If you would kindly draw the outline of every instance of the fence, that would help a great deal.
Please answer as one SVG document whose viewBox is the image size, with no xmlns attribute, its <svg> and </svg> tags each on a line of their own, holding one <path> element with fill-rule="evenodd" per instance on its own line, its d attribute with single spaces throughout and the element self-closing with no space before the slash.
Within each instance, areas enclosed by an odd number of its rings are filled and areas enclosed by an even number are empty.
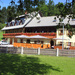
<svg viewBox="0 0 75 75">
<path fill-rule="evenodd" d="M 59 50 L 58 48 L 56 49 L 39 49 L 41 48 L 35 49 L 30 48 L 32 49 L 30 49 L 22 47 L 17 47 L 19 48 L 15 47 L 0 47 L 0 53 L 5 53 L 18 54 L 25 54 L 38 55 L 44 55 L 57 56 L 62 56 L 75 57 L 75 50 Z"/>
</svg>

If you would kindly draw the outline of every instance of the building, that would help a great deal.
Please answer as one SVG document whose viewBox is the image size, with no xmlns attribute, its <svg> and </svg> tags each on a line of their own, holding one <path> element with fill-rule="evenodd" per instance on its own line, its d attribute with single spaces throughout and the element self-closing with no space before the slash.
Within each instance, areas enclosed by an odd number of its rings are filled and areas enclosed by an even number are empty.
<svg viewBox="0 0 75 75">
<path fill-rule="evenodd" d="M 53 48 L 61 47 L 62 43 L 62 39 L 59 38 L 62 38 L 63 34 L 62 32 L 63 32 L 62 28 L 57 29 L 58 24 L 59 22 L 59 18 L 55 17 L 57 16 L 41 17 L 43 16 L 39 13 L 41 12 L 31 12 L 33 13 L 29 14 L 22 15 L 18 17 L 16 17 L 16 19 L 11 21 L 10 23 L 7 23 L 6 27 L 5 27 L 1 30 L 5 31 L 5 35 L 4 33 L 3 36 L 10 44 L 14 44 L 14 46 L 18 46 L 19 47 L 21 46 L 31 48 L 31 47 L 34 48 L 39 48 L 37 47 L 44 48 L 50 48 L 55 47 Z M 69 46 L 73 46 L 71 47 L 75 49 L 75 35 L 71 36 L 73 37 L 71 38 L 68 37 L 69 32 L 66 28 L 64 31 L 64 39 L 65 37 L 64 42 L 64 48 L 67 48 Z M 75 21 L 74 19 L 70 19 L 70 23 L 73 28 L 75 28 Z M 64 21 L 64 24 L 66 24 L 68 19 L 67 20 L 67 16 Z M 36 14 L 36 18 L 35 16 Z M 19 21 L 18 19 L 19 17 Z"/>
</svg>

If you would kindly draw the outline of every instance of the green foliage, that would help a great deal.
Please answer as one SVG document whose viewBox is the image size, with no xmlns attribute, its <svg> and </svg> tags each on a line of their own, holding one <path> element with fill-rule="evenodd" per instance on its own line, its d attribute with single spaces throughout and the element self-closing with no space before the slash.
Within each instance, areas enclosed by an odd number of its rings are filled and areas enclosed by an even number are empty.
<svg viewBox="0 0 75 75">
<path fill-rule="evenodd" d="M 9 22 L 15 18 L 16 16 L 16 12 L 15 14 L 16 10 L 14 6 L 13 7 L 9 6 L 8 5 L 7 12 L 7 21 Z M 11 15 L 11 16 L 10 17 L 10 15 Z"/>
<path fill-rule="evenodd" d="M 39 8 L 43 15 L 43 16 L 47 16 L 49 14 L 47 13 L 48 11 L 47 5 L 43 4 L 42 6 L 41 4 L 41 8 Z"/>
<path fill-rule="evenodd" d="M 74 31 L 71 25 L 70 24 L 66 24 L 65 28 L 69 31 L 69 35 L 67 35 L 71 38 L 74 34 Z"/>
<path fill-rule="evenodd" d="M 52 0 L 49 0 L 48 7 L 48 16 L 49 16 L 55 15 L 55 11 L 56 12 L 54 8 L 55 8 L 54 3 Z"/>
<path fill-rule="evenodd" d="M 3 33 L 5 32 L 1 31 L 0 32 L 0 42 L 3 38 Z"/>
<path fill-rule="evenodd" d="M 19 4 L 17 10 L 18 12 L 16 13 L 20 13 L 21 16 L 24 12 L 23 11 L 24 4 L 23 6 L 23 0 L 19 0 L 18 3 Z"/>
<path fill-rule="evenodd" d="M 7 24 L 4 23 L 0 23 L 0 30 Z"/>
</svg>

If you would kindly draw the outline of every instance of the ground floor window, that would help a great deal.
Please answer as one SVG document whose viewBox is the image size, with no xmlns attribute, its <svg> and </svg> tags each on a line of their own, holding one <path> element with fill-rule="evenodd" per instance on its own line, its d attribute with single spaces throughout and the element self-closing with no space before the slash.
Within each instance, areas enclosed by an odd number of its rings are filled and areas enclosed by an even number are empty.
<svg viewBox="0 0 75 75">
<path fill-rule="evenodd" d="M 43 44 L 45 42 L 43 41 L 38 40 L 33 42 L 36 44 Z"/>
<path fill-rule="evenodd" d="M 28 38 L 26 43 L 30 43 L 30 38 L 29 40 Z"/>
<path fill-rule="evenodd" d="M 37 41 L 34 41 L 34 44 L 37 44 Z"/>
<path fill-rule="evenodd" d="M 17 39 L 17 43 L 20 43 L 21 42 L 20 39 Z"/>
<path fill-rule="evenodd" d="M 37 40 L 37 44 L 40 44 L 40 40 Z"/>
</svg>

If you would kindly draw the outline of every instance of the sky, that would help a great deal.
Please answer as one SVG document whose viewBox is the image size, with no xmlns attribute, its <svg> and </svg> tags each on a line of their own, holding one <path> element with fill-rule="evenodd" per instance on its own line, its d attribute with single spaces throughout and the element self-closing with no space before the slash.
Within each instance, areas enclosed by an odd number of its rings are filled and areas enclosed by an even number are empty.
<svg viewBox="0 0 75 75">
<path fill-rule="evenodd" d="M 1 9 L 3 7 L 8 7 L 6 6 L 10 5 L 10 1 L 12 0 L 0 0 Z M 65 3 L 67 1 L 65 0 L 53 0 L 56 5 L 58 2 L 62 2 Z M 19 0 L 15 0 L 17 4 L 17 2 Z M 49 0 L 45 0 L 48 2 L 49 2 Z M 72 0 L 68 0 L 70 1 Z"/>
</svg>

